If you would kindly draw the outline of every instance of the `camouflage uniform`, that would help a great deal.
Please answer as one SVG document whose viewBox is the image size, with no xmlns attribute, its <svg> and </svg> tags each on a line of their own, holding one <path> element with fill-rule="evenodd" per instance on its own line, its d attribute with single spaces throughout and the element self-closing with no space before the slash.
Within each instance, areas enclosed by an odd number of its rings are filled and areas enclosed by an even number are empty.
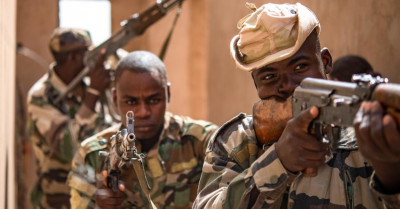
<svg viewBox="0 0 400 209">
<path fill-rule="evenodd" d="M 357 149 L 354 137 L 354 130 L 350 129 L 343 130 L 339 148 L 337 152 L 333 152 L 327 157 L 326 164 L 318 168 L 318 176 L 310 178 L 305 177 L 298 173 L 291 173 L 284 168 L 277 155 L 274 144 L 263 149 L 257 141 L 255 135 L 252 117 L 242 113 L 221 127 L 211 140 L 207 149 L 202 175 L 199 184 L 199 192 L 193 208 L 222 208 L 226 209 L 237 208 L 248 208 L 249 203 L 254 203 L 253 208 L 383 208 L 383 204 L 388 208 L 400 208 L 400 194 L 387 195 L 382 193 L 379 182 L 374 177 L 373 170 Z"/>
<path fill-rule="evenodd" d="M 27 108 L 28 112 L 28 122 L 29 130 L 28 134 L 32 143 L 34 152 L 36 156 L 38 165 L 38 179 L 31 193 L 31 202 L 35 208 L 70 208 L 69 200 L 70 194 L 69 188 L 66 182 L 68 174 L 71 168 L 71 162 L 75 152 L 81 140 L 88 136 L 93 134 L 98 129 L 103 129 L 109 126 L 105 121 L 105 115 L 101 112 L 102 106 L 99 102 L 96 107 L 97 114 L 85 106 L 81 104 L 85 95 L 85 88 L 88 88 L 83 82 L 67 95 L 66 98 L 57 104 L 53 102 L 60 94 L 66 90 L 67 86 L 56 74 L 52 66 L 48 72 L 33 85 L 28 94 Z M 61 42 L 56 35 L 49 44 L 52 50 L 61 51 L 65 50 L 65 46 L 60 46 Z M 83 43 L 73 46 L 81 48 Z"/>
<path fill-rule="evenodd" d="M 150 149 L 146 156 L 144 165 L 147 178 L 151 187 L 151 198 L 158 208 L 191 208 L 193 202 L 196 196 L 198 183 L 208 140 L 217 128 L 215 125 L 205 121 L 191 119 L 187 117 L 177 116 L 167 112 L 165 116 L 164 129 L 161 134 L 158 143 Z M 109 151 L 109 138 L 119 130 L 120 126 L 114 126 L 82 142 L 81 147 L 74 158 L 73 169 L 69 178 L 69 184 L 71 187 L 71 202 L 72 208 L 93 208 L 95 204 L 94 200 L 96 188 L 95 186 L 96 182 L 94 175 L 98 178 L 101 170 L 105 168 L 104 160 L 99 157 L 99 151 L 105 150 Z M 137 179 L 132 179 L 132 186 L 127 186 L 125 192 L 126 198 L 123 204 L 123 208 L 146 208 L 143 204 L 142 193 Z M 130 182 L 122 175 L 121 178 L 127 185 Z M 140 142 L 136 140 L 136 145 L 140 153 Z M 134 172 L 133 172 L 126 178 L 134 178 Z"/>
</svg>

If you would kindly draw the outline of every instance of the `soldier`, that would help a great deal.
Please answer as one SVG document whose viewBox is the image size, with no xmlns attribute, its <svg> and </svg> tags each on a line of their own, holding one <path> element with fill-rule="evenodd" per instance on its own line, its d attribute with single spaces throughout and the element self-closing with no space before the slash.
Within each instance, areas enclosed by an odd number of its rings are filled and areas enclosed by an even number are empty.
<svg viewBox="0 0 400 209">
<path fill-rule="evenodd" d="M 317 140 L 315 136 L 308 131 L 309 124 L 318 114 L 318 108 L 310 107 L 297 117 L 289 120 L 279 139 L 271 143 L 262 144 L 256 137 L 253 117 L 240 114 L 220 128 L 210 142 L 207 150 L 201 178 L 199 184 L 199 193 L 192 208 L 224 208 L 228 209 L 241 208 L 371 208 L 400 208 L 400 168 L 400 149 L 400 135 L 392 116 L 384 115 L 380 103 L 374 102 L 363 103 L 355 120 L 356 143 L 353 132 L 343 132 L 349 134 L 342 137 L 337 152 L 330 150 L 328 144 Z M 290 97 L 303 79 L 307 77 L 324 78 L 331 71 L 332 57 L 326 48 L 320 49 L 319 39 L 320 25 L 314 13 L 298 2 L 297 4 L 265 4 L 257 9 L 254 5 L 250 5 L 253 12 L 239 22 L 239 34 L 231 40 L 231 54 L 238 68 L 250 72 L 254 81 L 260 99 L 274 101 L 278 103 L 291 102 Z M 318 168 L 318 174 L 314 177 L 307 177 L 301 172 L 306 168 Z"/>
<path fill-rule="evenodd" d="M 380 76 L 380 74 L 374 71 L 372 67 L 368 61 L 362 57 L 361 56 L 353 55 L 348 55 L 340 57 L 333 64 L 332 72 L 329 74 L 328 79 L 333 80 L 351 82 L 352 76 L 355 74 L 370 74 L 373 76 Z"/>
<path fill-rule="evenodd" d="M 164 63 L 155 55 L 146 51 L 135 51 L 130 53 L 118 63 L 115 75 L 115 90 L 113 94 L 113 99 L 121 116 L 132 110 L 134 113 L 134 133 L 136 137 L 136 145 L 138 152 L 146 154 L 144 166 L 151 189 L 150 193 L 153 201 L 158 208 L 191 208 L 196 195 L 207 142 L 217 127 L 209 122 L 176 115 L 165 111 L 170 98 L 169 84 Z M 69 178 L 69 184 L 71 188 L 71 200 L 72 208 L 91 208 L 95 207 L 106 208 L 145 208 L 142 190 L 133 170 L 122 170 L 121 179 L 124 185 L 120 192 L 113 192 L 102 183 L 102 171 L 107 167 L 107 163 L 99 155 L 99 151 L 110 151 L 110 137 L 127 124 L 123 123 L 109 128 L 83 141 L 80 149 L 75 156 L 73 164 L 74 169 Z M 96 179 L 101 182 L 96 189 Z"/>
<path fill-rule="evenodd" d="M 67 86 L 81 71 L 84 67 L 84 56 L 91 44 L 91 39 L 88 31 L 72 28 L 56 28 L 50 40 L 49 47 L 55 61 L 50 67 L 49 71 L 33 85 L 28 94 L 27 106 L 28 112 L 29 134 L 38 163 L 38 180 L 31 193 L 31 201 L 34 208 L 70 208 L 69 200 L 70 196 L 69 188 L 66 182 L 68 174 L 71 168 L 71 162 L 76 149 L 80 142 L 86 136 L 94 134 L 95 128 L 106 128 L 105 114 L 100 111 L 101 107 L 99 97 L 110 84 L 110 77 L 108 71 L 104 69 L 102 62 L 104 58 L 100 57 L 96 66 L 90 71 L 90 86 L 82 82 L 69 92 L 66 97 L 56 104 L 55 99 L 66 90 Z"/>
</svg>

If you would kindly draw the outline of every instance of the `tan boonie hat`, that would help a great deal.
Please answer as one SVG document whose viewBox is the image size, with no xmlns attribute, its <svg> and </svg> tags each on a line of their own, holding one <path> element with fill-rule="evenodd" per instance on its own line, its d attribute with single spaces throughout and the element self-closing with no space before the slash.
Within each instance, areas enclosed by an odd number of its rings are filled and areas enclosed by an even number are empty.
<svg viewBox="0 0 400 209">
<path fill-rule="evenodd" d="M 257 8 L 252 4 L 247 3 L 246 6 L 254 11 L 243 18 L 238 22 L 239 34 L 234 37 L 230 44 L 230 51 L 232 56 L 236 63 L 236 65 L 239 69 L 250 72 L 265 66 L 271 63 L 283 60 L 295 54 L 310 34 L 316 27 L 318 35 L 320 30 L 320 24 L 314 13 L 306 7 L 299 3 L 293 4 L 275 4 L 269 3 Z"/>
<path fill-rule="evenodd" d="M 87 31 L 82 29 L 72 28 L 56 28 L 53 33 L 50 40 L 49 46 L 51 51 L 56 53 L 61 52 L 67 52 L 76 50 L 83 49 L 90 47 L 92 44 L 90 33 Z"/>
</svg>

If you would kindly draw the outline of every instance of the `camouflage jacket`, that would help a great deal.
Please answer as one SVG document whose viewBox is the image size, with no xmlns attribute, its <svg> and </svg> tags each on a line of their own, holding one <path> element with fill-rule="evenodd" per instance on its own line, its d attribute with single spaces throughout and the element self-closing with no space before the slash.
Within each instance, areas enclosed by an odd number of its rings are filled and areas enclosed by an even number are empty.
<svg viewBox="0 0 400 209">
<path fill-rule="evenodd" d="M 383 204 L 388 208 L 400 208 L 400 194 L 386 195 L 380 192 L 378 182 L 374 177 L 372 168 L 361 155 L 357 148 L 354 137 L 354 132 L 348 132 L 342 131 L 342 137 L 344 141 L 338 151 L 331 154 L 324 165 L 319 167 L 317 176 L 310 178 L 305 177 L 300 174 L 291 173 L 284 168 L 276 153 L 274 144 L 264 149 L 258 144 L 253 127 L 253 118 L 242 113 L 221 127 L 211 140 L 207 149 L 202 175 L 199 184 L 199 193 L 192 208 L 220 209 L 249 208 L 342 208 L 383 208 Z M 347 144 L 346 140 L 351 140 Z"/>
<path fill-rule="evenodd" d="M 66 99 L 62 100 L 59 104 L 54 104 L 54 101 L 67 87 L 52 69 L 33 85 L 28 94 L 27 106 L 28 116 L 28 134 L 33 146 L 34 153 L 37 159 L 37 167 L 38 179 L 31 193 L 31 201 L 34 207 L 47 208 L 69 208 L 69 188 L 66 184 L 67 177 L 71 167 L 71 162 L 80 140 L 95 133 L 97 127 L 103 129 L 107 126 L 103 113 L 95 113 L 81 103 L 84 96 L 86 86 L 84 84 L 80 85 L 67 95 Z M 98 103 L 97 107 L 98 109 L 102 106 Z"/>
<path fill-rule="evenodd" d="M 165 118 L 164 129 L 161 134 L 158 143 L 152 147 L 146 155 L 144 163 L 145 170 L 148 181 L 151 188 L 150 194 L 153 201 L 158 208 L 185 208 L 190 209 L 197 193 L 197 188 L 207 144 L 211 136 L 217 128 L 215 125 L 205 121 L 191 119 L 187 117 L 177 116 L 167 112 Z M 70 175 L 68 183 L 71 187 L 71 202 L 72 208 L 91 208 L 95 207 L 94 194 L 96 190 L 96 179 L 98 180 L 100 176 L 100 172 L 107 166 L 104 159 L 98 156 L 99 151 L 109 151 L 109 138 L 121 128 L 120 126 L 114 126 L 83 141 L 80 149 L 75 156 L 73 164 L 73 170 Z M 126 198 L 121 208 L 145 208 L 142 197 L 141 189 L 138 181 L 135 177 L 133 169 L 128 175 L 122 170 L 121 179 L 127 185 L 125 190 Z M 136 141 L 137 148 L 140 154 L 140 142 Z"/>
</svg>

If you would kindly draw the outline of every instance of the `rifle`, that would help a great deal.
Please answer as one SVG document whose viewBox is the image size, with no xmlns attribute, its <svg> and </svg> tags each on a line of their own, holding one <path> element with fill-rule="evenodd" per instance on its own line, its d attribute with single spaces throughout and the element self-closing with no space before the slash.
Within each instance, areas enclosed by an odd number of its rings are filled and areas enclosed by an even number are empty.
<svg viewBox="0 0 400 209">
<path fill-rule="evenodd" d="M 84 61 L 86 66 L 70 83 L 67 87 L 67 89 L 63 92 L 55 99 L 55 103 L 59 102 L 89 73 L 90 69 L 92 69 L 101 53 L 101 50 L 105 49 L 105 60 L 112 55 L 116 55 L 118 49 L 126 45 L 131 39 L 144 33 L 145 30 L 154 23 L 166 15 L 168 11 L 176 5 L 182 6 L 183 0 L 158 0 L 155 4 L 143 12 L 134 14 L 127 20 L 122 21 L 122 28 L 113 35 L 111 37 L 95 48 L 89 51 L 85 56 Z"/>
<path fill-rule="evenodd" d="M 264 143 L 278 140 L 287 122 L 291 117 L 295 117 L 308 108 L 314 106 L 319 107 L 319 115 L 310 123 L 310 130 L 315 130 L 315 135 L 318 140 L 329 140 L 331 148 L 335 149 L 340 139 L 341 128 L 353 127 L 353 120 L 363 101 L 370 101 L 374 100 L 379 101 L 384 108 L 386 112 L 394 117 L 398 126 L 400 123 L 400 84 L 388 83 L 387 79 L 382 78 L 378 76 L 374 77 L 370 75 L 353 75 L 353 82 L 345 82 L 311 78 L 304 79 L 294 92 L 291 104 L 282 103 L 275 105 L 275 108 L 265 105 L 266 101 L 261 100 L 254 104 L 253 114 L 254 116 L 254 126 L 258 140 Z M 273 123 L 270 121 L 273 119 L 265 119 L 265 117 L 271 118 L 271 116 L 267 115 L 266 110 L 269 114 L 276 110 L 276 106 L 281 106 L 286 106 L 282 110 L 286 109 L 286 111 L 281 111 L 275 115 Z M 314 176 L 318 174 L 316 168 L 308 168 L 302 172 L 307 176 Z M 274 139 L 264 133 L 268 134 L 277 132 Z M 292 108 L 292 113 L 286 113 L 289 106 Z M 269 130 L 263 130 L 259 127 L 264 127 L 264 129 L 274 129 L 273 131 Z M 267 121 L 269 125 L 265 125 Z M 271 124 L 278 124 L 273 126 Z"/>
<path fill-rule="evenodd" d="M 127 128 L 123 129 L 115 134 L 110 139 L 111 148 L 109 152 L 102 151 L 98 154 L 103 157 L 107 157 L 108 166 L 107 187 L 111 189 L 115 192 L 117 192 L 122 169 L 125 169 L 130 167 L 134 169 L 140 185 L 146 198 L 147 204 L 152 208 L 157 209 L 151 199 L 150 192 L 149 193 L 150 187 L 146 177 L 144 168 L 143 161 L 145 157 L 143 153 L 138 153 L 135 144 L 136 138 L 134 134 L 134 114 L 131 110 L 126 113 L 126 120 Z"/>
<path fill-rule="evenodd" d="M 346 127 L 352 127 L 354 119 L 363 101 L 370 101 L 374 100 L 379 101 L 387 112 L 393 116 L 398 124 L 400 124 L 400 85 L 391 83 L 386 83 L 389 81 L 378 76 L 374 77 L 370 75 L 365 74 L 361 75 L 354 75 L 352 79 L 354 83 L 333 81 L 321 79 L 306 78 L 301 82 L 300 86 L 296 88 L 293 97 L 293 103 L 292 108 L 294 117 L 309 107 L 314 106 L 319 107 L 319 113 L 318 117 L 314 119 L 310 125 L 314 131 L 318 140 L 328 140 L 331 144 L 331 149 L 336 149 L 338 142 L 340 139 L 341 128 Z M 307 176 L 317 176 L 317 168 L 307 168 L 303 173 Z"/>
</svg>

